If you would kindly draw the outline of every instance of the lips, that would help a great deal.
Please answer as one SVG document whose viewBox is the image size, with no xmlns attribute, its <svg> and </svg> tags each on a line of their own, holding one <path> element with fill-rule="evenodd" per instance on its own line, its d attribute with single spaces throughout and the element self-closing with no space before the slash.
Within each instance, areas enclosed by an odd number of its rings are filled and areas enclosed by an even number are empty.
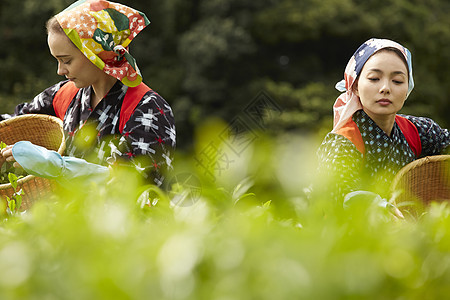
<svg viewBox="0 0 450 300">
<path fill-rule="evenodd" d="M 393 104 L 391 103 L 393 102 L 388 99 L 382 98 L 384 99 L 381 99 L 375 102 L 381 105 L 388 106 L 386 105 Z"/>
</svg>

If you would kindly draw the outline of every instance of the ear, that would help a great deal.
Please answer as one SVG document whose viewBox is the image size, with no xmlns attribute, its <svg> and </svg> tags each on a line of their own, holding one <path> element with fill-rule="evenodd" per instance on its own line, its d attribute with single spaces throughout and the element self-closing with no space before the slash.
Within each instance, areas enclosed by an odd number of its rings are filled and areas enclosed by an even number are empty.
<svg viewBox="0 0 450 300">
<path fill-rule="evenodd" d="M 358 79 L 356 79 L 352 86 L 352 89 L 353 93 L 359 97 L 358 83 Z"/>
</svg>

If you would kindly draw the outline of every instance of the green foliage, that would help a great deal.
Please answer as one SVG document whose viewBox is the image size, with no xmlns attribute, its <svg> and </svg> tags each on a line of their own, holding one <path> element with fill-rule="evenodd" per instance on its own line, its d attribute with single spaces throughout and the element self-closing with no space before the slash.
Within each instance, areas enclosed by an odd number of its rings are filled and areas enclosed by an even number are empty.
<svg viewBox="0 0 450 300">
<path fill-rule="evenodd" d="M 133 42 L 131 51 L 144 75 L 144 80 L 173 106 L 177 122 L 179 148 L 194 149 L 192 155 L 179 151 L 174 172 L 168 178 L 172 191 L 165 192 L 154 187 L 142 187 L 127 174 L 117 174 L 117 179 L 106 186 L 93 186 L 89 189 L 64 192 L 38 202 L 24 214 L 8 216 L 0 227 L 0 298 L 9 299 L 327 299 L 393 298 L 420 299 L 447 297 L 450 284 L 449 248 L 450 208 L 446 205 L 433 204 L 422 217 L 414 221 L 394 221 L 384 212 L 365 205 L 349 212 L 337 207 L 325 197 L 308 198 L 310 186 L 314 179 L 314 152 L 317 147 L 317 136 L 283 134 L 284 130 L 303 129 L 309 132 L 331 128 L 332 104 L 338 95 L 333 83 L 340 80 L 347 61 L 357 47 L 371 36 L 391 38 L 404 44 L 413 52 L 416 87 L 402 112 L 432 117 L 448 128 L 449 54 L 445 49 L 450 40 L 449 3 L 443 0 L 385 1 L 286 0 L 242 1 L 233 0 L 159 1 L 132 0 L 125 3 L 146 13 L 152 24 Z M 0 91 L 1 113 L 12 112 L 14 105 L 29 99 L 57 80 L 55 63 L 48 53 L 44 24 L 49 17 L 73 2 L 68 0 L 34 1 L 1 0 L 0 5 L 0 33 L 4 47 L 0 47 Z M 216 120 L 197 130 L 195 125 L 210 115 L 230 121 L 245 116 L 245 109 L 264 91 L 284 113 L 265 116 L 262 131 L 278 134 L 266 138 L 244 119 L 250 130 L 227 144 L 223 138 L 228 129 L 227 124 Z M 211 148 L 216 152 L 211 157 L 205 156 Z"/>
<path fill-rule="evenodd" d="M 0 226 L 0 298 L 5 299 L 319 299 L 439 299 L 448 296 L 450 283 L 449 247 L 450 209 L 446 204 L 433 204 L 422 217 L 416 220 L 394 220 L 387 212 L 369 205 L 361 205 L 345 211 L 324 197 L 309 199 L 305 190 L 315 181 L 312 154 L 315 145 L 307 137 L 287 136 L 278 138 L 266 137 L 260 131 L 256 140 L 238 155 L 228 152 L 233 163 L 226 168 L 219 167 L 223 162 L 220 153 L 227 152 L 227 142 L 216 146 L 220 150 L 211 164 L 212 178 L 198 162 L 203 160 L 204 147 L 222 131 L 221 123 L 211 121 L 198 130 L 203 133 L 193 155 L 178 153 L 176 169 L 167 178 L 173 188 L 170 192 L 154 187 L 141 186 L 126 170 L 117 170 L 115 179 L 105 185 L 91 184 L 85 188 L 59 192 L 53 197 L 39 200 L 25 213 L 7 217 Z M 184 196 L 184 204 L 177 200 Z"/>
<path fill-rule="evenodd" d="M 14 215 L 18 213 L 21 206 L 23 190 L 21 189 L 18 190 L 18 179 L 22 178 L 26 172 L 22 169 L 23 170 L 18 170 L 14 168 L 13 163 L 9 162 L 3 162 L 0 168 L 0 184 L 9 183 L 12 187 L 14 189 L 14 193 L 10 197 L 6 196 L 6 204 L 7 202 L 6 212 L 10 215 Z M 1 141 L 0 144 L 0 151 L 8 146 L 5 143 Z M 0 210 L 4 208 L 0 205 Z M 18 177 L 15 173 L 19 174 Z"/>
<path fill-rule="evenodd" d="M 325 128 L 329 128 L 329 116 L 336 94 L 333 90 L 327 89 L 325 84 L 320 82 L 312 82 L 301 88 L 295 88 L 290 82 L 275 82 L 268 79 L 265 84 L 265 88 L 272 97 L 277 100 L 280 105 L 286 110 L 277 117 L 271 120 L 271 127 L 280 130 L 286 129 L 295 130 L 301 129 L 305 131 L 310 130 L 317 130 L 321 124 Z"/>
<path fill-rule="evenodd" d="M 14 192 L 11 197 L 6 196 L 7 208 L 7 212 L 9 215 L 13 215 L 18 214 L 20 209 L 22 201 L 23 190 L 21 189 L 17 190 L 18 186 L 18 181 L 22 176 L 18 177 L 13 173 L 8 173 L 8 178 L 9 182 L 14 190 Z"/>
<path fill-rule="evenodd" d="M 8 162 L 4 161 L 0 167 L 0 184 L 9 183 L 13 184 L 14 189 L 16 189 L 17 185 L 17 179 L 22 177 L 26 175 L 26 173 L 23 169 L 19 169 L 15 168 L 13 163 L 12 162 Z M 4 142 L 0 142 L 0 150 L 6 148 L 7 146 Z"/>
<path fill-rule="evenodd" d="M 330 129 L 332 117 L 331 105 L 339 94 L 333 85 L 342 78 L 346 63 L 357 47 L 371 37 L 394 39 L 408 47 L 413 54 L 414 71 L 416 86 L 401 113 L 432 117 L 443 127 L 449 127 L 450 108 L 448 104 L 449 53 L 445 50 L 450 41 L 449 2 L 442 0 L 385 1 L 333 0 L 265 0 L 261 1 L 213 0 L 184 1 L 180 0 L 155 1 L 129 0 L 126 4 L 145 12 L 152 22 L 131 45 L 131 52 L 135 57 L 147 83 L 167 99 L 174 109 L 177 125 L 179 150 L 191 147 L 195 124 L 211 115 L 231 121 L 261 92 L 266 92 L 285 109 L 274 129 L 281 130 L 299 129 L 313 131 Z M 0 34 L 5 47 L 0 48 L 0 71 L 2 78 L 0 89 L 1 113 L 12 112 L 15 104 L 28 100 L 58 80 L 54 59 L 48 54 L 44 24 L 49 17 L 72 2 L 68 0 L 54 0 L 45 2 L 4 0 L 0 4 Z M 286 99 L 287 88 L 291 91 Z"/>
</svg>

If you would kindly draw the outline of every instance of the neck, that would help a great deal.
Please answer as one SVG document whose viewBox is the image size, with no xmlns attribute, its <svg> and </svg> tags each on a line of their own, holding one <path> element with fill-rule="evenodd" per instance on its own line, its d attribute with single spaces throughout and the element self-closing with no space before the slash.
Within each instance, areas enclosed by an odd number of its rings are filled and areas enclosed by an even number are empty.
<svg viewBox="0 0 450 300">
<path fill-rule="evenodd" d="M 390 136 L 395 122 L 395 118 L 396 114 L 382 115 L 374 115 L 364 110 L 369 117 L 389 136 Z"/>
<path fill-rule="evenodd" d="M 92 109 L 94 109 L 98 104 L 106 95 L 109 91 L 114 85 L 116 83 L 117 79 L 113 77 L 108 75 L 108 76 L 103 79 L 105 80 L 100 80 L 93 84 L 92 84 L 91 105 Z"/>
</svg>

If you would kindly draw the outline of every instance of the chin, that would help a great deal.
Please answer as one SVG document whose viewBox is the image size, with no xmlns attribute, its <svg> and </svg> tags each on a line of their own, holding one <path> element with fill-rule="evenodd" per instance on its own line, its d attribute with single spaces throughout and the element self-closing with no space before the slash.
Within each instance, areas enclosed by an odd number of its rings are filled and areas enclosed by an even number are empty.
<svg viewBox="0 0 450 300">
<path fill-rule="evenodd" d="M 88 85 L 75 81 L 73 82 L 76 87 L 77 88 L 79 89 L 87 87 Z"/>
</svg>

